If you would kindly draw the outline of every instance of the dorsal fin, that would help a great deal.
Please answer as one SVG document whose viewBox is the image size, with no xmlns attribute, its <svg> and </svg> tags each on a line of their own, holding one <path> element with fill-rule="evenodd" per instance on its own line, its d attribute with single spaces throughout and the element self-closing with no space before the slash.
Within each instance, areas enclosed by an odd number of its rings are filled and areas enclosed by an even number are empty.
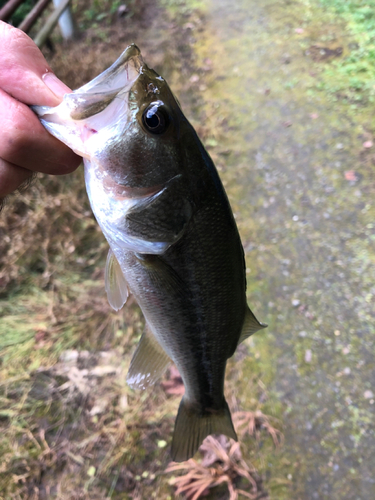
<svg viewBox="0 0 375 500">
<path fill-rule="evenodd" d="M 109 303 L 113 309 L 117 311 L 121 309 L 126 302 L 129 294 L 127 284 L 120 266 L 114 254 L 110 248 L 109 250 L 105 270 L 105 287 Z"/>
<path fill-rule="evenodd" d="M 269 325 L 259 322 L 257 319 L 250 309 L 251 308 L 247 307 L 244 324 L 238 344 L 239 344 L 245 340 L 250 336 L 259 330 L 267 327 Z"/>
</svg>

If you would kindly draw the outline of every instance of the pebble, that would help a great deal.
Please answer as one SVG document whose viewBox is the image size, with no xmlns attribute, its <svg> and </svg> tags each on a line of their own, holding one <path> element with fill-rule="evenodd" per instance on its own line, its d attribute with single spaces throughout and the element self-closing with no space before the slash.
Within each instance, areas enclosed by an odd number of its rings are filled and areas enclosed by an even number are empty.
<svg viewBox="0 0 375 500">
<path fill-rule="evenodd" d="M 65 363 L 75 361 L 78 359 L 79 354 L 77 350 L 65 350 L 60 356 L 60 361 Z"/>
</svg>

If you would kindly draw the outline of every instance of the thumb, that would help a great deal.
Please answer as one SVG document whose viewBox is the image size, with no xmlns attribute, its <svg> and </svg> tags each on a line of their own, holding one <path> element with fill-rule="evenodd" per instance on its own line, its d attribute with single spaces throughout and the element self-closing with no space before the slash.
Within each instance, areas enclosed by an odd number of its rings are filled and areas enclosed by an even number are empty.
<svg viewBox="0 0 375 500">
<path fill-rule="evenodd" d="M 0 59 L 1 63 L 0 80 L 0 88 L 13 97 L 22 102 L 29 105 L 42 105 L 55 106 L 59 104 L 64 94 L 72 91 L 68 87 L 55 76 L 45 59 L 43 55 L 33 41 L 23 32 L 11 26 L 4 22 L 0 21 Z"/>
</svg>

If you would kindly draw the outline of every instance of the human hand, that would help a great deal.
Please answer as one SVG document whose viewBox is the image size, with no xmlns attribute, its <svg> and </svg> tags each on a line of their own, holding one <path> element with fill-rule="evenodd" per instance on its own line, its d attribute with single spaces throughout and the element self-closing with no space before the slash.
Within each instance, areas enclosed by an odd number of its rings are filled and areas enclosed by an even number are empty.
<svg viewBox="0 0 375 500">
<path fill-rule="evenodd" d="M 0 20 L 0 121 L 1 125 L 0 144 L 0 198 L 4 197 L 15 190 L 36 172 L 60 175 L 70 173 L 76 169 L 81 162 L 81 158 L 74 153 L 70 149 L 47 132 L 28 105 L 38 105 L 57 106 L 62 100 L 63 94 L 72 91 L 55 76 L 40 51 L 34 43 L 26 34 Z"/>
</svg>

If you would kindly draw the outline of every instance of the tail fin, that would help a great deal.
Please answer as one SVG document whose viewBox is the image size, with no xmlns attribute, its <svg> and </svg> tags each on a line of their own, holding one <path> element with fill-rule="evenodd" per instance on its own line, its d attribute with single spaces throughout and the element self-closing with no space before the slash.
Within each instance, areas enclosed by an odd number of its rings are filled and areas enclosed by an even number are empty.
<svg viewBox="0 0 375 500">
<path fill-rule="evenodd" d="M 204 439 L 211 434 L 223 434 L 237 441 L 237 436 L 233 426 L 230 411 L 225 400 L 224 405 L 222 409 L 208 414 L 202 415 L 198 413 L 197 409 L 185 402 L 182 398 L 176 419 L 171 451 L 172 459 L 177 462 L 185 461 L 192 457 L 196 452 Z"/>
</svg>

